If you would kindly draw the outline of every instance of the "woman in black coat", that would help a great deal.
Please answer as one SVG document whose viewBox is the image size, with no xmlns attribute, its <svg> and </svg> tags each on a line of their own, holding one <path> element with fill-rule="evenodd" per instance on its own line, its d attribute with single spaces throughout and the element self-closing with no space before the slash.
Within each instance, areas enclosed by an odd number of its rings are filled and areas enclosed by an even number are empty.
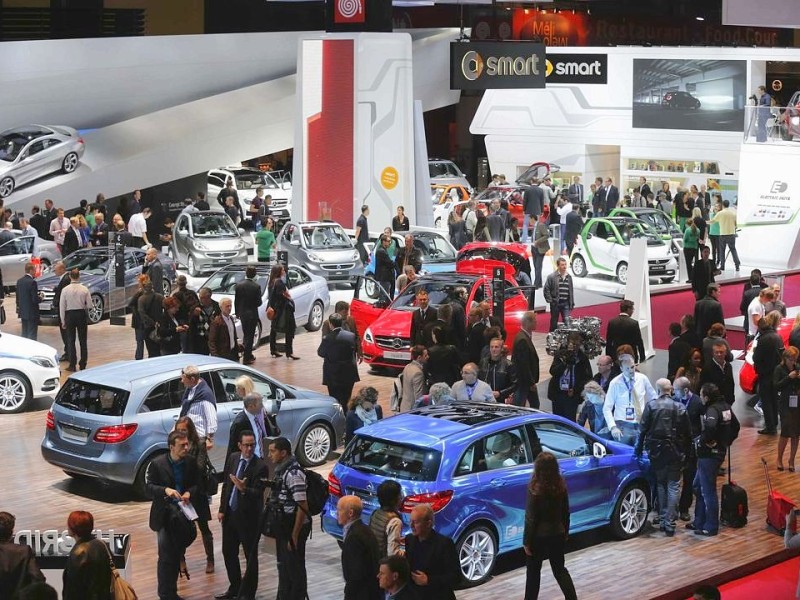
<svg viewBox="0 0 800 600">
<path fill-rule="evenodd" d="M 274 310 L 274 317 L 271 324 L 270 339 L 270 350 L 273 357 L 283 356 L 277 352 L 276 340 L 278 331 L 285 334 L 285 350 L 287 358 L 299 361 L 299 357 L 293 355 L 293 340 L 296 328 L 295 315 L 295 305 L 286 285 L 286 272 L 283 265 L 275 265 L 271 271 L 268 286 L 268 309 Z"/>
<path fill-rule="evenodd" d="M 796 347 L 790 346 L 782 353 L 782 361 L 775 369 L 773 379 L 775 391 L 778 399 L 778 412 L 780 416 L 780 435 L 778 447 L 777 470 L 784 471 L 783 458 L 787 443 L 791 442 L 788 466 L 790 472 L 795 472 L 795 458 L 797 453 L 800 436 L 800 408 L 797 399 L 800 394 L 800 371 L 798 371 L 798 360 L 800 353 Z"/>
<path fill-rule="evenodd" d="M 112 600 L 111 587 L 112 574 L 111 569 L 111 558 L 109 550 L 104 542 L 95 538 L 92 532 L 94 528 L 93 514 L 85 511 L 74 511 L 68 516 L 67 526 L 69 533 L 75 540 L 75 544 L 70 552 L 66 567 L 63 573 L 63 585 L 62 600 Z"/>
<path fill-rule="evenodd" d="M 585 384 L 591 380 L 593 375 L 591 365 L 581 348 L 582 339 L 579 333 L 571 333 L 567 339 L 567 348 L 556 355 L 550 368 L 551 379 L 548 385 L 548 397 L 551 401 L 553 406 L 553 414 L 559 415 L 572 421 L 576 420 L 577 410 Z"/>
<path fill-rule="evenodd" d="M 444 341 L 446 334 L 444 330 L 441 326 L 434 326 L 431 334 L 433 341 L 433 345 L 428 348 L 428 360 L 425 365 L 425 373 L 428 386 L 441 382 L 447 383 L 450 386 L 460 379 L 460 371 L 462 364 L 461 358 L 455 346 L 448 344 L 439 342 L 440 339 Z"/>
<path fill-rule="evenodd" d="M 163 314 L 157 326 L 157 334 L 160 339 L 160 347 L 161 355 L 172 355 L 181 352 L 181 343 L 180 334 L 187 330 L 188 326 L 180 323 L 177 319 L 177 314 L 180 307 L 178 300 L 174 297 L 170 296 L 163 299 Z"/>
</svg>

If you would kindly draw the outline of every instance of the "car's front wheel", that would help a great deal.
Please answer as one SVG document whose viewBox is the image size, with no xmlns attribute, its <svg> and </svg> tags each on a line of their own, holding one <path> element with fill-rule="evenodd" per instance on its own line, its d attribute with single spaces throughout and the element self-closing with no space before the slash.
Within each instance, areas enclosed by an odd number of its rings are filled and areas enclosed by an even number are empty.
<svg viewBox="0 0 800 600">
<path fill-rule="evenodd" d="M 628 262 L 620 262 L 616 270 L 616 277 L 619 282 L 624 285 L 627 284 Z"/>
<path fill-rule="evenodd" d="M 166 278 L 165 277 L 162 281 L 162 292 L 165 297 L 170 296 L 171 294 L 172 289 L 172 285 L 170 281 Z"/>
<path fill-rule="evenodd" d="M 13 178 L 9 176 L 0 179 L 0 198 L 5 198 L 13 192 L 15 188 L 15 182 Z"/>
<path fill-rule="evenodd" d="M 324 308 L 321 302 L 318 301 L 313 304 L 309 313 L 308 322 L 305 327 L 307 331 L 317 331 L 321 328 L 324 318 Z"/>
<path fill-rule="evenodd" d="M 672 283 L 670 282 L 674 281 L 675 277 L 674 276 L 672 277 L 664 277 L 660 278 L 661 283 Z"/>
<path fill-rule="evenodd" d="M 147 499 L 146 486 L 146 480 L 147 472 L 154 459 L 158 457 L 160 453 L 155 453 L 147 458 L 142 464 L 137 474 L 133 484 L 133 490 L 136 496 L 141 499 Z"/>
<path fill-rule="evenodd" d="M 315 423 L 307 428 L 300 437 L 297 447 L 296 455 L 299 462 L 305 467 L 310 467 L 322 465 L 327 459 L 333 448 L 333 435 L 329 427 L 322 423 Z"/>
<path fill-rule="evenodd" d="M 478 586 L 490 578 L 496 559 L 498 546 L 496 535 L 491 528 L 483 524 L 477 524 L 470 527 L 459 539 L 456 545 L 462 581 L 463 586 Z"/>
<path fill-rule="evenodd" d="M 578 277 L 585 277 L 588 273 L 587 265 L 584 258 L 579 254 L 574 254 L 571 263 L 573 274 Z"/>
<path fill-rule="evenodd" d="M 0 371 L 0 413 L 13 413 L 21 411 L 26 404 L 32 400 L 33 396 L 31 385 L 26 377 L 22 374 L 16 371 L 10 370 Z"/>
<path fill-rule="evenodd" d="M 79 158 L 76 152 L 71 152 L 67 154 L 62 163 L 62 170 L 66 173 L 71 173 L 75 171 L 79 163 Z"/>
<path fill-rule="evenodd" d="M 97 294 L 91 294 L 91 305 L 88 312 L 89 324 L 96 324 L 102 320 L 104 312 L 104 302 L 102 297 Z"/>
<path fill-rule="evenodd" d="M 634 483 L 625 489 L 619 497 L 616 504 L 612 515 L 611 526 L 614 535 L 620 539 L 628 539 L 637 535 L 646 525 L 648 510 L 648 498 L 647 493 L 642 483 Z"/>
<path fill-rule="evenodd" d="M 201 275 L 201 273 L 196 264 L 193 256 L 190 253 L 187 258 L 187 268 L 189 275 L 193 277 L 197 277 Z"/>
<path fill-rule="evenodd" d="M 260 342 L 262 338 L 262 326 L 259 321 L 256 326 L 253 343 L 253 351 L 258 348 Z"/>
</svg>

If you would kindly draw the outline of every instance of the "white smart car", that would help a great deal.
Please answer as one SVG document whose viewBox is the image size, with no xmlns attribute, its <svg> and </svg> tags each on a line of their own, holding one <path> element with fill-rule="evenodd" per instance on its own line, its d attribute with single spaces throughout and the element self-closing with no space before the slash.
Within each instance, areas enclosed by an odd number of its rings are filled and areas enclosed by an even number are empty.
<svg viewBox="0 0 800 600">
<path fill-rule="evenodd" d="M 0 333 L 0 413 L 20 412 L 33 398 L 55 396 L 60 387 L 59 357 L 55 348 L 39 342 L 6 333 Z"/>
<path fill-rule="evenodd" d="M 659 279 L 664 283 L 673 281 L 678 272 L 678 264 L 669 246 L 653 228 L 641 221 L 627 217 L 589 218 L 579 235 L 571 256 L 571 265 L 574 276 L 583 277 L 590 274 L 612 275 L 622 284 L 627 284 L 627 274 L 630 257 L 630 240 L 641 236 L 647 240 L 647 251 L 650 277 Z"/>
</svg>

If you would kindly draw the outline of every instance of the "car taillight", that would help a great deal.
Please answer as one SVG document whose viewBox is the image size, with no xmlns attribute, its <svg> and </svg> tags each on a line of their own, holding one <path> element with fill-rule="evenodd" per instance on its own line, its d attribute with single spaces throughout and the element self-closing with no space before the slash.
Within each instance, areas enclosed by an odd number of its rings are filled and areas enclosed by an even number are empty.
<svg viewBox="0 0 800 600">
<path fill-rule="evenodd" d="M 52 412 L 52 410 L 48 410 L 48 411 L 46 415 L 46 428 L 49 430 L 55 430 L 55 423 L 54 416 Z"/>
<path fill-rule="evenodd" d="M 403 501 L 400 511 L 404 513 L 410 513 L 415 506 L 422 504 L 429 504 L 435 513 L 441 510 L 451 501 L 453 494 L 453 489 L 444 491 L 426 494 L 421 494 L 406 496 Z"/>
<path fill-rule="evenodd" d="M 328 476 L 329 490 L 330 495 L 340 497 L 342 496 L 341 481 L 331 472 Z"/>
<path fill-rule="evenodd" d="M 85 143 L 82 137 L 79 137 L 78 139 L 78 143 L 83 144 Z"/>
<path fill-rule="evenodd" d="M 112 426 L 102 427 L 97 430 L 94 436 L 94 441 L 102 443 L 119 443 L 124 441 L 131 437 L 138 427 L 138 424 L 134 423 L 132 424 L 116 425 Z"/>
</svg>

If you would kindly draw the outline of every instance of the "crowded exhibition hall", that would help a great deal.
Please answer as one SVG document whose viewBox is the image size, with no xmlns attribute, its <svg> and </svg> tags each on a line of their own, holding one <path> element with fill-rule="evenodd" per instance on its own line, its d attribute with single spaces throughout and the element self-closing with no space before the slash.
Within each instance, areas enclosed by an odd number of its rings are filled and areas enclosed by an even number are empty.
<svg viewBox="0 0 800 600">
<path fill-rule="evenodd" d="M 800 21 L 794 0 L 537 0 L 0 0 L 0 347 L 0 446 L 5 475 L 0 498 L 0 600 L 475 600 L 488 598 L 709 600 L 800 599 L 800 464 L 800 169 Z"/>
</svg>

